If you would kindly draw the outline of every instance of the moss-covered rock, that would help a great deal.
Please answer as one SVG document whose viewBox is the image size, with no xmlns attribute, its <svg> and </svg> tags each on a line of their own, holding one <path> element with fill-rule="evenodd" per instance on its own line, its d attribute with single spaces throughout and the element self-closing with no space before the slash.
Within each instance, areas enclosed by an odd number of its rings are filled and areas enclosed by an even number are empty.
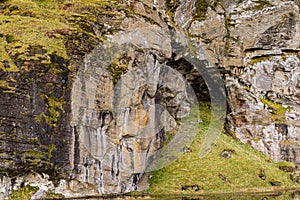
<svg viewBox="0 0 300 200">
<path fill-rule="evenodd" d="M 285 122 L 285 113 L 287 109 L 288 108 L 286 108 L 280 103 L 276 103 L 270 100 L 266 99 L 261 99 L 261 102 L 268 106 L 269 109 L 270 107 L 272 114 L 272 119 L 274 122 L 283 123 Z"/>
<path fill-rule="evenodd" d="M 285 172 L 293 172 L 295 169 L 295 164 L 290 162 L 284 161 L 280 162 L 278 164 L 279 169 Z"/>
</svg>

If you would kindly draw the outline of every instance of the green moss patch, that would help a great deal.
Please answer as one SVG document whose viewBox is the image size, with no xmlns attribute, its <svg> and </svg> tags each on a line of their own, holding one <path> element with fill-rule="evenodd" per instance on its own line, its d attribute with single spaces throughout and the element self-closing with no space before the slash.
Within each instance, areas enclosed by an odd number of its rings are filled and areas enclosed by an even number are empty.
<svg viewBox="0 0 300 200">
<path fill-rule="evenodd" d="M 265 8 L 273 6 L 269 1 L 265 0 L 259 0 L 261 1 L 256 1 L 254 5 L 255 6 L 250 7 L 249 10 L 261 10 Z"/>
<path fill-rule="evenodd" d="M 38 190 L 38 187 L 33 187 L 28 185 L 24 187 L 12 192 L 11 197 L 10 195 L 9 200 L 29 200 L 32 195 Z"/>
<path fill-rule="evenodd" d="M 125 74 L 128 70 L 128 64 L 130 60 L 130 58 L 128 57 L 124 57 L 120 59 L 117 59 L 111 63 L 110 67 L 109 65 L 109 71 L 110 69 L 113 79 L 113 83 L 116 84 L 121 77 L 121 75 Z"/>
<path fill-rule="evenodd" d="M 272 56 L 259 56 L 251 58 L 249 65 L 250 63 L 250 65 L 254 65 L 256 63 L 262 62 L 270 59 Z"/>
<path fill-rule="evenodd" d="M 63 108 L 64 100 L 61 98 L 55 98 L 52 93 L 52 95 L 42 95 L 43 99 L 44 99 L 48 106 L 48 110 L 49 114 L 45 115 L 44 112 L 41 116 L 44 120 L 45 118 L 46 123 L 51 126 L 56 127 L 57 123 L 59 117 L 61 112 L 65 112 Z"/>
<path fill-rule="evenodd" d="M 174 22 L 174 15 L 176 10 L 179 6 L 180 5 L 180 1 L 178 0 L 168 0 L 164 1 L 166 2 L 166 9 L 167 13 L 170 18 L 172 24 L 176 24 Z"/>
<path fill-rule="evenodd" d="M 198 21 L 205 20 L 206 18 L 207 8 L 208 10 L 209 5 L 207 1 L 208 0 L 196 0 L 195 6 L 196 8 L 196 15 L 194 17 L 195 20 L 200 20 Z"/>
<path fill-rule="evenodd" d="M 33 168 L 33 169 L 40 165 L 42 161 L 45 161 L 46 159 L 46 153 L 45 153 L 41 151 L 35 150 L 37 149 L 31 149 L 33 150 L 28 150 L 22 153 L 22 155 L 24 155 L 26 162 L 26 163 L 28 166 L 28 168 Z"/>
<path fill-rule="evenodd" d="M 48 190 L 46 195 L 45 199 L 63 199 L 64 197 L 64 195 L 62 194 L 56 193 L 50 190 Z"/>
</svg>

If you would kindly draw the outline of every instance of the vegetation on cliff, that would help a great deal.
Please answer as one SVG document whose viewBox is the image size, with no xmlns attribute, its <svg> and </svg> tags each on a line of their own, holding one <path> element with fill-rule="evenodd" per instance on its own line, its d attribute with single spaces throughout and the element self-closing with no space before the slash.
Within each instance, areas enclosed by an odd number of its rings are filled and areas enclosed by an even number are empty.
<svg viewBox="0 0 300 200">
<path fill-rule="evenodd" d="M 67 53 L 72 50 L 66 48 L 66 41 L 69 36 L 75 33 L 87 34 L 92 37 L 97 37 L 92 30 L 89 23 L 93 23 L 98 15 L 96 13 L 101 11 L 108 10 L 107 8 L 114 5 L 116 1 L 100 0 L 96 1 L 88 0 L 69 1 L 53 0 L 48 1 L 32 0 L 8 0 L 0 5 L 0 32 L 1 44 L 0 65 L 1 69 L 11 72 L 16 72 L 22 69 L 28 70 L 28 63 L 25 62 L 39 60 L 43 64 L 51 64 L 51 55 L 54 54 L 62 58 L 66 61 L 70 59 Z"/>
<path fill-rule="evenodd" d="M 19 188 L 19 189 L 13 192 L 9 199 L 10 200 L 29 200 L 32 195 L 36 192 L 37 192 L 38 188 L 39 187 L 33 187 L 28 185 L 22 188 Z"/>
<path fill-rule="evenodd" d="M 39 188 L 38 187 L 34 187 L 29 185 L 26 185 L 26 186 L 17 190 L 12 192 L 11 197 L 10 195 L 9 200 L 30 200 L 33 195 L 37 192 Z M 57 194 L 53 192 L 50 190 L 46 191 L 48 192 L 45 191 L 46 194 L 44 199 L 62 199 L 65 197 L 61 194 Z"/>
</svg>

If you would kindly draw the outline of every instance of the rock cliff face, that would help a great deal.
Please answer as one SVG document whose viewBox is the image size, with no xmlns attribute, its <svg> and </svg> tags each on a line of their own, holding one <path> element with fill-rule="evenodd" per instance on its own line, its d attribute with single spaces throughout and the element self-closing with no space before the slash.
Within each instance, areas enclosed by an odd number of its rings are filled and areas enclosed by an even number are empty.
<svg viewBox="0 0 300 200">
<path fill-rule="evenodd" d="M 81 193 L 93 192 L 103 194 L 114 192 L 121 193 L 137 190 L 139 182 L 145 173 L 163 166 L 172 161 L 183 152 L 184 147 L 192 140 L 196 133 L 193 123 L 199 123 L 197 117 L 187 117 L 194 113 L 200 112 L 197 108 L 198 100 L 202 99 L 207 89 L 198 71 L 179 54 L 185 50 L 184 46 L 178 52 L 178 60 L 174 60 L 172 56 L 171 35 L 166 33 L 162 28 L 150 24 L 145 28 L 136 28 L 132 31 L 121 32 L 111 37 L 107 44 L 98 46 L 85 58 L 83 66 L 79 70 L 72 91 L 72 123 L 78 137 L 77 146 L 74 140 L 74 147 L 80 162 L 75 164 L 74 181 L 72 190 Z M 169 142 L 170 138 L 175 141 L 165 149 L 165 142 Z M 119 70 L 122 76 L 116 76 L 116 70 Z M 85 187 L 86 183 L 96 187 Z M 203 57 L 197 60 L 207 62 Z M 164 162 L 160 163 L 163 158 Z"/>
<path fill-rule="evenodd" d="M 251 4 L 245 3 L 238 6 L 231 14 L 229 28 L 231 40 L 236 41 L 234 45 L 229 45 L 228 53 L 229 59 L 224 62 L 224 69 L 227 71 L 225 80 L 228 90 L 229 103 L 231 109 L 228 117 L 231 129 L 242 142 L 247 143 L 267 154 L 276 161 L 280 161 L 285 160 L 293 162 L 299 167 L 299 142 L 297 138 L 299 134 L 298 120 L 299 118 L 299 98 L 298 100 L 299 87 L 299 7 L 292 2 L 279 2 L 272 6 L 270 5 L 260 11 L 250 11 L 244 12 Z"/>
<path fill-rule="evenodd" d="M 299 7 L 295 2 L 267 1 L 250 1 L 228 2 L 224 1 L 222 6 L 218 5 L 207 10 L 206 19 L 199 21 L 193 21 L 191 17 L 186 16 L 185 23 L 175 18 L 175 22 L 182 25 L 190 34 L 202 42 L 202 46 L 207 50 L 221 68 L 228 93 L 228 103 L 230 108 L 228 112 L 228 120 L 230 128 L 238 139 L 262 151 L 276 161 L 288 160 L 299 166 L 299 143 L 297 137 L 299 133 L 298 121 L 299 117 L 299 101 L 298 97 L 299 87 L 299 21 Z M 177 8 L 178 16 L 180 12 L 187 13 Z M 190 26 L 183 25 L 190 22 Z"/>
<path fill-rule="evenodd" d="M 210 86 L 209 79 L 205 79 L 205 73 L 201 74 L 190 60 L 197 59 L 203 68 L 209 69 L 212 64 L 218 66 L 227 90 L 228 102 L 228 127 L 235 137 L 267 154 L 276 161 L 286 160 L 300 165 L 298 133 L 300 129 L 298 122 L 300 116 L 299 69 L 300 55 L 299 51 L 300 31 L 299 4 L 293 1 L 260 1 L 256 0 L 242 1 L 167 0 L 147 1 L 98 1 L 55 1 L 48 3 L 37 1 L 20 1 L 0 1 L 0 94 L 0 143 L 1 189 L 1 197 L 8 195 L 12 186 L 16 188 L 35 179 L 69 196 L 117 193 L 137 190 L 141 179 L 155 158 L 155 153 L 178 132 L 183 118 L 194 111 L 193 106 L 199 100 L 209 100 L 208 93 L 223 93 L 217 88 L 207 88 L 203 80 Z M 185 54 L 194 50 L 197 54 L 189 60 Z M 182 143 L 182 147 L 193 138 L 192 134 Z M 44 178 L 31 173 L 48 174 Z M 185 128 L 191 130 L 192 126 L 188 124 Z M 49 175 L 50 182 L 44 180 Z"/>
</svg>

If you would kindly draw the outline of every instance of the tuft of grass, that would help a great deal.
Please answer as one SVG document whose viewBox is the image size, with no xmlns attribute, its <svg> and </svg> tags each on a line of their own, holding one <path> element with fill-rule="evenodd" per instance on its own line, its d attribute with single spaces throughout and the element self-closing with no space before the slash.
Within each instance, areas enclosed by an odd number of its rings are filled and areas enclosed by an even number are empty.
<svg viewBox="0 0 300 200">
<path fill-rule="evenodd" d="M 296 52 L 298 53 L 296 55 L 299 60 L 300 58 L 300 52 Z M 300 5 L 299 8 L 300 10 Z"/>
<path fill-rule="evenodd" d="M 24 152 L 24 155 L 28 157 L 33 157 L 37 159 L 41 159 L 44 158 L 45 155 L 46 154 L 40 151 L 34 150 L 36 149 L 30 149 L 32 150 L 28 150 Z"/>
<path fill-rule="evenodd" d="M 46 195 L 45 199 L 64 199 L 64 195 L 59 193 L 56 193 L 50 190 L 48 190 Z"/>
<path fill-rule="evenodd" d="M 257 143 L 262 139 L 260 138 L 255 138 L 252 140 L 256 143 Z"/>
<path fill-rule="evenodd" d="M 38 187 L 35 187 L 27 185 L 25 187 L 21 188 L 20 188 L 17 190 L 12 192 L 11 197 L 10 195 L 9 200 L 29 200 L 32 195 L 38 190 Z"/>
<path fill-rule="evenodd" d="M 166 11 L 170 19 L 170 23 L 171 21 L 172 25 L 175 25 L 174 18 L 175 12 L 178 7 L 179 7 L 180 3 L 180 1 L 178 0 L 167 0 L 165 1 Z"/>
<path fill-rule="evenodd" d="M 48 106 L 49 115 L 46 116 L 44 113 L 42 114 L 44 118 L 45 119 L 47 124 L 51 126 L 56 127 L 57 122 L 61 112 L 65 112 L 63 108 L 64 100 L 61 98 L 55 98 L 52 93 L 52 95 L 44 95 L 46 94 L 42 95 L 43 99 L 44 99 Z"/>
<path fill-rule="evenodd" d="M 250 63 L 250 65 L 254 65 L 256 63 L 262 62 L 270 59 L 272 56 L 268 56 L 270 55 L 266 56 L 262 56 L 256 57 L 251 58 L 249 65 Z"/>
<path fill-rule="evenodd" d="M 33 168 L 38 166 L 40 165 L 42 161 L 46 161 L 47 159 L 47 153 L 45 153 L 41 151 L 34 149 L 30 149 L 32 150 L 28 150 L 22 153 L 25 156 L 26 162 L 27 163 Z M 47 164 L 51 164 L 49 163 L 51 162 L 47 163 Z M 51 160 L 49 159 L 48 159 L 49 161 Z"/>
<path fill-rule="evenodd" d="M 150 187 L 149 194 L 178 194 L 182 195 L 187 194 L 197 194 L 221 192 L 252 191 L 263 191 L 272 187 L 269 182 L 272 180 L 280 181 L 284 187 L 290 187 L 294 185 L 290 178 L 288 173 L 281 171 L 276 163 L 272 161 L 269 157 L 251 147 L 240 142 L 225 134 L 222 133 L 211 153 L 201 159 L 199 157 L 199 151 L 201 147 L 204 133 L 209 128 L 209 118 L 210 110 L 208 110 L 209 106 L 206 106 L 206 112 L 202 113 L 207 116 L 201 116 L 204 122 L 199 124 L 199 133 L 190 147 L 192 152 L 183 154 L 180 158 L 170 165 L 157 171 L 152 172 L 153 178 L 149 180 Z M 230 149 L 235 152 L 229 159 L 221 158 L 220 153 L 226 149 Z M 200 189 L 199 191 L 186 190 L 182 191 L 181 186 L 198 185 Z M 261 169 L 264 169 L 266 176 L 265 180 L 260 179 L 258 175 L 259 175 Z"/>
<path fill-rule="evenodd" d="M 174 137 L 174 134 L 172 132 L 166 131 L 164 135 L 164 138 L 165 136 L 163 143 L 162 141 L 162 146 L 164 146 L 168 144 Z"/>
<path fill-rule="evenodd" d="M 251 91 L 251 87 L 250 87 L 246 85 L 244 87 L 249 93 Z"/>
<path fill-rule="evenodd" d="M 6 49 L 5 48 L 6 43 L 5 38 L 1 37 L 3 38 L 0 37 L 0 69 L 6 72 L 18 72 L 19 70 L 17 66 L 16 66 L 14 62 L 9 55 Z M 1 33 L 1 29 L 0 31 Z"/>
<path fill-rule="evenodd" d="M 285 113 L 287 109 L 288 108 L 282 107 L 284 106 L 280 103 L 276 103 L 270 100 L 266 99 L 261 99 L 261 102 L 268 106 L 272 111 L 272 120 L 275 122 L 281 123 L 285 121 Z"/>
<path fill-rule="evenodd" d="M 16 89 L 15 87 L 10 85 L 7 81 L 3 80 L 0 80 L 0 87 L 3 91 L 5 93 L 15 93 L 15 89 Z"/>
<path fill-rule="evenodd" d="M 286 61 L 286 59 L 290 56 L 294 54 L 288 52 L 286 53 L 282 53 L 281 56 L 282 60 L 285 61 Z M 298 54 L 299 53 L 295 54 L 298 55 Z"/>
</svg>

